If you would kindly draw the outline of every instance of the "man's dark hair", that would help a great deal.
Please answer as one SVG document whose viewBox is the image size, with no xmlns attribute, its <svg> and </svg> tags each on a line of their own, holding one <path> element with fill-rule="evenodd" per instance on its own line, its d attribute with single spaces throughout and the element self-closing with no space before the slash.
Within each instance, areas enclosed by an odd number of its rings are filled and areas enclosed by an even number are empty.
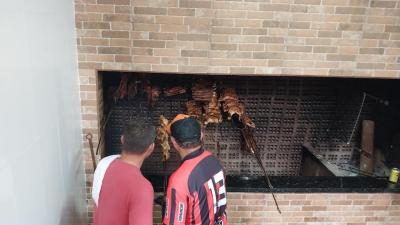
<svg viewBox="0 0 400 225">
<path fill-rule="evenodd" d="M 188 149 L 197 147 L 201 145 L 202 144 L 201 141 L 191 142 L 185 142 L 181 143 L 175 139 L 177 144 L 182 148 L 184 149 Z"/>
<path fill-rule="evenodd" d="M 124 142 L 122 147 L 123 151 L 130 153 L 141 154 L 153 143 L 154 143 L 156 135 L 155 128 L 156 127 L 140 122 L 134 121 L 130 121 L 124 126 L 123 135 Z"/>
</svg>

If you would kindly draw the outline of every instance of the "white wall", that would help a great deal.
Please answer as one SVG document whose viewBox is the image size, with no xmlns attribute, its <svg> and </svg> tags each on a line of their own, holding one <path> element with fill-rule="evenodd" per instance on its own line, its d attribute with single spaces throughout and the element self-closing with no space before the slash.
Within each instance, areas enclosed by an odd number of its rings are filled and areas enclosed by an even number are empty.
<svg viewBox="0 0 400 225">
<path fill-rule="evenodd" d="M 81 149 L 79 94 L 76 48 L 73 11 L 73 0 L 0 0 L 0 225 L 38 225 L 79 224 L 79 221 L 71 221 L 70 216 L 75 216 L 75 220 L 85 219 L 86 209 L 84 194 L 84 182 Z"/>
</svg>

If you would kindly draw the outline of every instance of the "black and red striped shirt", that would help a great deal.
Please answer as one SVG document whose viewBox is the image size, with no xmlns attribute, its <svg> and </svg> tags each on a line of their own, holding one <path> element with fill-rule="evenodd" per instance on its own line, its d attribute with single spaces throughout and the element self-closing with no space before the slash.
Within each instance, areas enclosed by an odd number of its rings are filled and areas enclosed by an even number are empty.
<svg viewBox="0 0 400 225">
<path fill-rule="evenodd" d="M 212 225 L 216 224 L 223 225 L 227 225 L 227 220 L 225 211 L 226 207 L 225 173 L 218 159 L 209 152 L 200 149 L 184 157 L 181 166 L 170 176 L 167 190 L 163 222 L 166 225 Z"/>
</svg>

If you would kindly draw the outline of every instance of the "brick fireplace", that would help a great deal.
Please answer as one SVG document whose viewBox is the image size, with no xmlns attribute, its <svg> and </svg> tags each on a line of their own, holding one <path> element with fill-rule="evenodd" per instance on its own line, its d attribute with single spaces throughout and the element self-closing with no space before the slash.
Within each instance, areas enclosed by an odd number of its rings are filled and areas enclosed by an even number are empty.
<svg viewBox="0 0 400 225">
<path fill-rule="evenodd" d="M 208 0 L 75 0 L 76 23 L 79 61 L 80 89 L 84 150 L 86 157 L 87 192 L 89 193 L 93 170 L 87 145 L 84 135 L 89 132 L 94 135 L 95 146 L 102 131 L 100 127 L 104 121 L 102 80 L 98 75 L 98 71 L 142 72 L 180 74 L 282 76 L 400 79 L 400 1 L 344 0 L 250 0 L 230 1 Z M 320 224 L 395 224 L 399 220 L 399 194 L 307 194 L 289 193 L 278 195 L 287 213 L 282 216 L 274 215 L 269 194 L 231 193 L 229 205 L 231 224 Z"/>
</svg>

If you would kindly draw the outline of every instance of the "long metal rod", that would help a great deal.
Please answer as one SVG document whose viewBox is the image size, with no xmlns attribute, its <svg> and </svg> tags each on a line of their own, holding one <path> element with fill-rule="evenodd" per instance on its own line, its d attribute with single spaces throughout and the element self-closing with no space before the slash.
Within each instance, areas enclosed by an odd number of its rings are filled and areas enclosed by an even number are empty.
<svg viewBox="0 0 400 225">
<path fill-rule="evenodd" d="M 248 148 L 250 149 L 250 152 L 256 159 L 264 174 L 264 178 L 270 190 L 270 192 L 272 196 L 278 212 L 281 214 L 281 210 L 280 209 L 274 193 L 273 191 L 273 187 L 270 181 L 269 177 L 267 173 L 260 157 L 256 154 L 254 150 L 251 146 L 246 137 L 243 129 L 240 129 L 242 135 Z"/>
<path fill-rule="evenodd" d="M 281 210 L 280 209 L 274 193 L 272 189 L 273 189 L 273 187 L 270 180 L 268 175 L 265 169 L 259 156 L 253 151 L 252 154 L 257 160 L 259 165 L 263 171 L 264 175 L 264 177 L 267 183 L 269 188 L 275 204 L 278 212 L 281 214 Z"/>
<path fill-rule="evenodd" d="M 97 156 L 99 152 L 99 148 L 102 142 L 105 131 L 104 130 L 110 118 L 113 111 L 112 109 L 111 109 L 108 114 L 104 123 L 102 127 L 102 131 L 103 131 L 100 135 L 98 143 L 96 149 L 96 154 Z"/>
<path fill-rule="evenodd" d="M 93 136 L 91 133 L 88 133 L 86 136 L 87 141 L 88 139 L 90 150 L 91 156 L 93 167 L 93 169 L 96 169 L 97 165 L 96 166 L 96 161 L 93 148 L 93 144 L 92 140 Z"/>
<path fill-rule="evenodd" d="M 355 132 L 357 128 L 361 115 L 365 102 L 367 96 L 366 92 L 363 92 L 363 97 L 360 107 L 356 120 L 354 125 L 350 136 L 347 142 L 348 146 L 350 144 L 353 138 Z"/>
</svg>

